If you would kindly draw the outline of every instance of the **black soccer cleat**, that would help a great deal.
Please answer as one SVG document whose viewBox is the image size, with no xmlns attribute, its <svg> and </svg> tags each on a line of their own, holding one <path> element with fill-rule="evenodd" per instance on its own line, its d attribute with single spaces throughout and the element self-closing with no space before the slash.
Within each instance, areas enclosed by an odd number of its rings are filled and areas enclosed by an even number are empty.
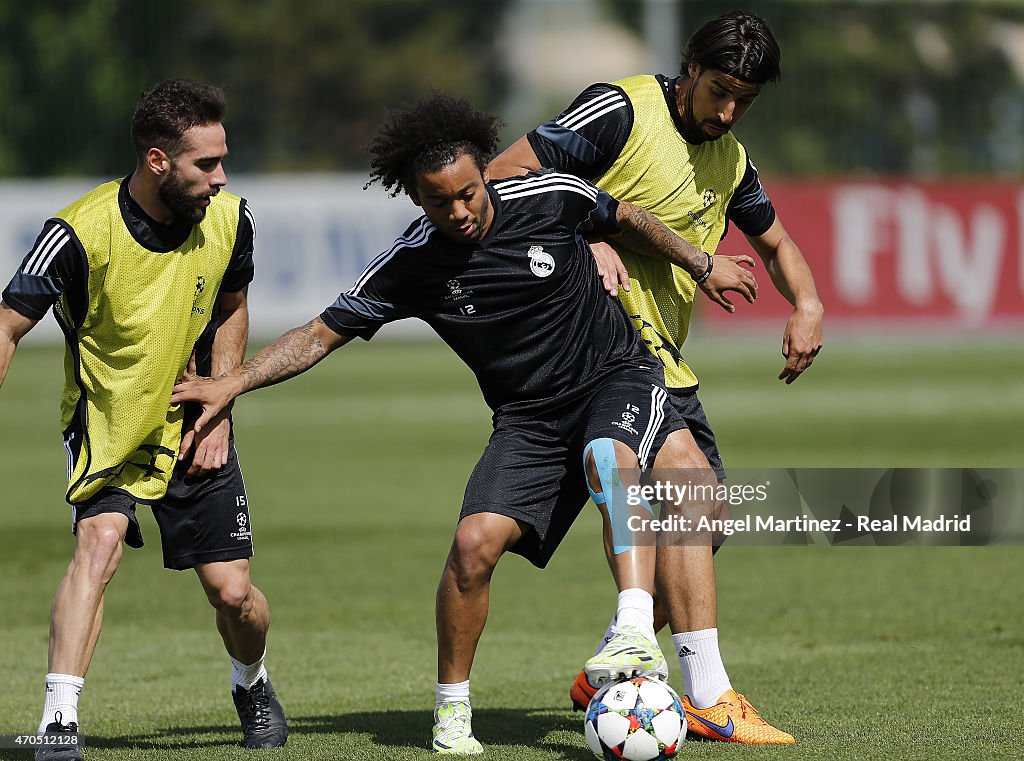
<svg viewBox="0 0 1024 761">
<path fill-rule="evenodd" d="M 84 761 L 81 751 L 77 745 L 68 744 L 37 748 L 35 755 L 35 761 Z M 58 711 L 55 716 L 56 721 L 47 725 L 43 735 L 78 735 L 78 723 L 70 722 L 66 725 L 61 723 L 62 714 Z"/>
<path fill-rule="evenodd" d="M 287 721 L 283 709 L 269 680 L 259 679 L 248 691 L 238 685 L 231 694 L 241 722 L 244 747 L 263 749 L 285 746 L 288 735 Z"/>
</svg>

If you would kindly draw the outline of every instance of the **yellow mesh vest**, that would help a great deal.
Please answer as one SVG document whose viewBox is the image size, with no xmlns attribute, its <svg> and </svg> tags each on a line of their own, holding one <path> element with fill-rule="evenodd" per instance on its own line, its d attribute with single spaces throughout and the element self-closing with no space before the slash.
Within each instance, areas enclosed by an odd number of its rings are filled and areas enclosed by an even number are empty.
<svg viewBox="0 0 1024 761">
<path fill-rule="evenodd" d="M 643 207 L 689 243 L 713 254 L 725 229 L 727 205 L 743 177 L 746 164 L 745 151 L 731 133 L 698 146 L 687 143 L 677 129 L 666 104 L 661 85 L 654 76 L 635 76 L 612 83 L 622 88 L 633 106 L 634 120 L 627 142 L 611 167 L 595 183 L 615 198 Z M 636 253 L 616 242 L 615 246 L 630 274 L 631 292 L 620 291 L 620 299 L 650 350 L 664 363 L 668 388 L 695 387 L 698 379 L 682 358 L 681 348 L 687 336 L 696 284 L 686 272 L 662 259 Z"/>
<path fill-rule="evenodd" d="M 185 367 L 199 337 L 211 318 L 214 303 L 234 245 L 239 220 L 240 198 L 222 191 L 212 199 L 204 220 L 197 225 L 181 247 L 166 253 L 152 252 L 137 242 L 125 225 L 118 204 L 119 180 L 98 187 L 56 215 L 72 227 L 85 251 L 88 262 L 88 310 L 81 325 L 70 325 L 68 305 L 63 297 L 56 308 L 66 333 L 65 384 L 61 407 L 62 427 L 66 431 L 76 416 L 84 431 L 81 451 L 70 479 L 67 501 L 80 504 L 105 487 L 120 489 L 142 502 L 152 503 L 164 497 L 181 441 L 182 406 L 168 406 L 171 388 Z"/>
</svg>

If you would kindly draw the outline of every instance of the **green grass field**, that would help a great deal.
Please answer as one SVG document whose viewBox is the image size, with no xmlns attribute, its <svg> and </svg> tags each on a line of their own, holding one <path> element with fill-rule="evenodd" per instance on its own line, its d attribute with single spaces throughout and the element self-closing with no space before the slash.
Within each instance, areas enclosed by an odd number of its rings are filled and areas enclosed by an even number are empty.
<svg viewBox="0 0 1024 761">
<path fill-rule="evenodd" d="M 305 759 L 427 759 L 434 682 L 433 594 L 458 513 L 465 481 L 486 441 L 490 419 L 471 376 L 442 345 L 386 342 L 348 347 L 305 377 L 242 399 L 236 407 L 238 446 L 252 506 L 256 548 L 253 577 L 270 599 L 273 616 L 268 665 L 293 727 L 288 747 L 259 757 Z M 718 557 L 721 643 L 732 681 L 772 720 L 799 737 L 794 748 L 755 748 L 691 742 L 679 758 L 852 759 L 1021 758 L 1024 741 L 1020 691 L 1024 646 L 1021 548 L 727 548 Z M 1024 352 L 995 342 L 951 348 L 942 343 L 882 345 L 833 339 L 808 376 L 789 388 L 774 379 L 781 366 L 774 336 L 761 342 L 727 338 L 695 345 L 690 354 L 704 379 L 702 398 L 730 466 L 1022 466 Z M 107 594 L 105 627 L 80 705 L 89 761 L 132 759 L 245 759 L 227 685 L 229 671 L 208 605 L 193 574 L 162 570 L 156 526 L 148 512 L 140 511 L 148 546 L 128 552 Z M 591 508 L 544 573 L 511 555 L 500 566 L 493 582 L 491 614 L 473 673 L 475 728 L 491 759 L 590 759 L 579 716 L 567 712 L 567 687 L 604 627 L 616 599 L 599 544 L 599 521 Z M 65 467 L 56 418 L 61 369 L 59 349 L 26 346 L 16 355 L 0 404 L 0 734 L 34 731 L 41 711 L 50 601 L 73 548 L 63 496 Z M 0 750 L 0 758 L 28 758 L 24 753 Z M 670 658 L 675 688 L 682 688 L 676 663 Z"/>
</svg>

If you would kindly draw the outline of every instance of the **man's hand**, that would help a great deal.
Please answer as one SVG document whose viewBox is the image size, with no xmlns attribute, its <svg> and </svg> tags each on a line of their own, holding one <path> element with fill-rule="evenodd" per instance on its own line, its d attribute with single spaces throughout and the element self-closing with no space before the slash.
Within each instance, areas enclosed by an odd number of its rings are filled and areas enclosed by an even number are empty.
<svg viewBox="0 0 1024 761">
<path fill-rule="evenodd" d="M 750 303 L 754 303 L 757 296 L 757 282 L 752 272 L 739 265 L 745 264 L 751 267 L 757 266 L 751 256 L 743 255 L 735 256 L 717 255 L 713 257 L 712 273 L 699 287 L 712 301 L 730 313 L 735 312 L 735 307 L 730 300 L 723 295 L 727 291 L 737 292 Z"/>
<path fill-rule="evenodd" d="M 778 377 L 788 385 L 797 379 L 803 371 L 809 368 L 822 347 L 822 324 L 823 310 L 819 301 L 814 305 L 803 307 L 799 306 L 795 308 L 787 323 L 783 338 L 783 355 L 787 360 L 784 368 Z"/>
<path fill-rule="evenodd" d="M 195 453 L 191 464 L 187 472 L 188 477 L 202 476 L 214 470 L 218 470 L 227 464 L 230 447 L 230 437 L 231 425 L 228 410 L 222 410 L 199 434 L 192 430 L 184 431 L 178 457 L 179 462 L 186 459 L 191 448 L 195 443 Z"/>
<path fill-rule="evenodd" d="M 225 418 L 231 402 L 243 391 L 239 376 L 235 371 L 215 379 L 196 376 L 186 373 L 181 381 L 172 388 L 171 404 L 179 404 L 183 402 L 198 402 L 202 407 L 202 412 L 193 429 L 195 434 L 201 434 L 211 423 L 215 425 L 221 421 L 215 420 L 223 412 Z"/>
<path fill-rule="evenodd" d="M 629 275 L 627 270 L 618 254 L 612 246 L 603 241 L 591 241 L 589 244 L 605 288 L 609 295 L 617 298 L 619 286 L 626 292 L 630 291 Z"/>
<path fill-rule="evenodd" d="M 789 385 L 810 365 L 822 346 L 822 327 L 823 307 L 817 295 L 813 277 L 809 267 L 799 248 L 787 233 L 778 215 L 768 230 L 757 236 L 746 236 L 762 260 L 775 288 L 795 308 L 785 327 L 782 347 L 786 365 L 778 377 Z"/>
</svg>

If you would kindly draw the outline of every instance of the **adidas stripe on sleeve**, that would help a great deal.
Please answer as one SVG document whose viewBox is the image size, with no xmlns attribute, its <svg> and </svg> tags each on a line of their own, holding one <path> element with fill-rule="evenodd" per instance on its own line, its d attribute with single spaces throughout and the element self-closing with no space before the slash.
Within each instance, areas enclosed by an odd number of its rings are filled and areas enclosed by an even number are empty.
<svg viewBox="0 0 1024 761">
<path fill-rule="evenodd" d="M 567 172 L 589 179 L 597 178 L 610 167 L 625 145 L 632 127 L 633 117 L 632 106 L 621 89 L 613 85 L 601 83 L 590 86 L 574 100 L 572 104 L 556 118 L 541 125 L 526 136 L 544 167 Z"/>
<path fill-rule="evenodd" d="M 616 234 L 619 230 L 616 215 L 618 201 L 589 182 L 573 175 L 549 170 L 544 170 L 519 177 L 514 177 L 492 182 L 493 187 L 503 202 L 545 195 L 557 195 L 559 205 L 556 210 L 556 215 L 565 219 L 571 229 L 586 233 Z M 550 214 L 553 209 L 551 199 L 544 199 L 544 210 Z"/>
<path fill-rule="evenodd" d="M 86 276 L 84 258 L 77 240 L 67 227 L 57 220 L 52 219 L 47 222 L 2 295 L 4 302 L 29 319 L 40 320 L 65 291 L 84 281 Z"/>
<path fill-rule="evenodd" d="M 373 259 L 366 267 L 349 290 L 341 294 L 320 316 L 326 325 L 340 335 L 356 336 L 369 341 L 384 324 L 410 316 L 408 310 L 402 306 L 403 295 L 410 287 L 415 288 L 416 283 L 410 283 L 407 274 L 396 259 L 405 250 L 423 247 L 436 227 L 424 216 L 417 220 L 386 250 Z"/>
</svg>

